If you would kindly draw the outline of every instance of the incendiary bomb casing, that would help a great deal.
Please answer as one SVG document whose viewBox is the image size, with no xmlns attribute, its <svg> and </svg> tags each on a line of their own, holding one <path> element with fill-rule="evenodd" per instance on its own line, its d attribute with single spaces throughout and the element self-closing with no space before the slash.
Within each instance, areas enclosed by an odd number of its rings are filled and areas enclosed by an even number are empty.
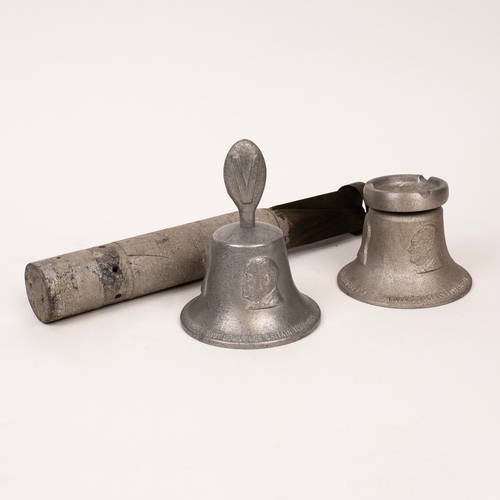
<svg viewBox="0 0 500 500">
<path fill-rule="evenodd" d="M 238 221 L 239 215 L 235 212 L 110 243 L 42 260 L 28 264 L 25 271 L 25 281 L 28 298 L 34 312 L 40 321 L 47 323 L 199 279 L 204 276 L 206 255 L 213 234 L 219 227 Z M 362 183 L 353 183 L 334 192 L 265 209 L 257 209 L 256 220 L 279 227 L 283 232 L 287 248 L 293 248 L 343 234 L 361 231 L 365 213 L 362 207 Z"/>
<path fill-rule="evenodd" d="M 459 299 L 468 293 L 473 281 L 466 270 L 454 262 L 447 249 L 444 232 L 442 204 L 447 201 L 449 190 L 446 182 L 433 176 L 428 179 L 418 175 L 394 175 L 376 178 L 366 183 L 364 190 L 365 201 L 369 209 L 365 219 L 362 242 L 356 259 L 341 270 L 338 276 L 339 287 L 348 295 L 360 301 L 375 305 L 396 308 L 422 308 L 443 305 Z"/>
</svg>

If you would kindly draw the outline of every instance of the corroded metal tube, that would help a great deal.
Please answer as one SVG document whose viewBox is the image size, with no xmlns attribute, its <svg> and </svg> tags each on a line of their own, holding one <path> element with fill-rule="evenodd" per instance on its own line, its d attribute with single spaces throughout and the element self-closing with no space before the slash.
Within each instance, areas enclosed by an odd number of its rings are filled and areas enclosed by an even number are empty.
<svg viewBox="0 0 500 500">
<path fill-rule="evenodd" d="M 25 282 L 28 299 L 35 314 L 40 321 L 47 323 L 199 279 L 204 276 L 206 255 L 214 231 L 223 226 L 238 220 L 239 213 L 235 212 L 70 253 L 42 260 L 28 264 L 25 271 Z M 257 209 L 256 220 L 277 226 L 283 231 L 287 248 L 293 248 L 342 234 L 361 231 L 365 213 L 362 207 L 362 182 L 341 187 L 338 191 L 265 209 Z"/>
</svg>

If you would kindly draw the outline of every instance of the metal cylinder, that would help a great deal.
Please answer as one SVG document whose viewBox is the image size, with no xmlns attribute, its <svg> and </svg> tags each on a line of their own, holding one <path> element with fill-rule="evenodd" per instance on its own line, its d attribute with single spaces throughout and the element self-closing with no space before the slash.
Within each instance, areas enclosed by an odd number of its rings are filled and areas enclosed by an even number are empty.
<svg viewBox="0 0 500 500">
<path fill-rule="evenodd" d="M 88 311 L 199 279 L 204 276 L 206 255 L 213 234 L 218 228 L 238 220 L 239 213 L 235 212 L 74 252 L 30 263 L 25 269 L 25 282 L 27 295 L 33 311 L 40 321 L 48 323 Z M 292 248 L 342 234 L 361 230 L 365 213 L 362 207 L 361 182 L 343 187 L 338 191 L 265 209 L 257 209 L 256 219 L 278 227 L 283 231 L 287 247 Z"/>
</svg>

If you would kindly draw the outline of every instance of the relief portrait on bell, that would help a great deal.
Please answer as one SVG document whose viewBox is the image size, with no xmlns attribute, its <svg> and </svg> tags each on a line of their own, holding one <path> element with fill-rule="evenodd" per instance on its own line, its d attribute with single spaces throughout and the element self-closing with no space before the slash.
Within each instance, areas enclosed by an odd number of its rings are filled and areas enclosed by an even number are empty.
<svg viewBox="0 0 500 500">
<path fill-rule="evenodd" d="M 416 231 L 413 236 L 409 247 L 407 250 L 410 254 L 410 261 L 418 267 L 416 271 L 417 274 L 423 274 L 438 270 L 444 266 L 444 262 L 440 254 L 438 242 L 438 228 L 431 224 L 423 226 Z"/>
<path fill-rule="evenodd" d="M 273 259 L 266 257 L 254 257 L 249 260 L 244 269 L 242 284 L 242 297 L 250 302 L 247 308 L 256 310 L 275 307 L 283 303 L 283 299 L 278 289 L 278 277 L 279 273 L 277 264 Z"/>
</svg>

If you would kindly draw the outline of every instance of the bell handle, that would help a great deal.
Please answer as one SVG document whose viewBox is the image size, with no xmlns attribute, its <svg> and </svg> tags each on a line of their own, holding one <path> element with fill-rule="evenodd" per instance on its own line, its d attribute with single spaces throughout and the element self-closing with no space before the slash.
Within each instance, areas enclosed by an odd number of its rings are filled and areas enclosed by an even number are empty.
<svg viewBox="0 0 500 500">
<path fill-rule="evenodd" d="M 243 139 L 235 143 L 229 151 L 226 157 L 224 165 L 224 179 L 227 191 L 229 195 L 239 210 L 240 218 L 240 227 L 245 228 L 251 228 L 255 226 L 255 211 L 262 196 L 264 190 L 266 179 L 266 167 L 264 158 L 259 148 L 250 140 Z"/>
</svg>

